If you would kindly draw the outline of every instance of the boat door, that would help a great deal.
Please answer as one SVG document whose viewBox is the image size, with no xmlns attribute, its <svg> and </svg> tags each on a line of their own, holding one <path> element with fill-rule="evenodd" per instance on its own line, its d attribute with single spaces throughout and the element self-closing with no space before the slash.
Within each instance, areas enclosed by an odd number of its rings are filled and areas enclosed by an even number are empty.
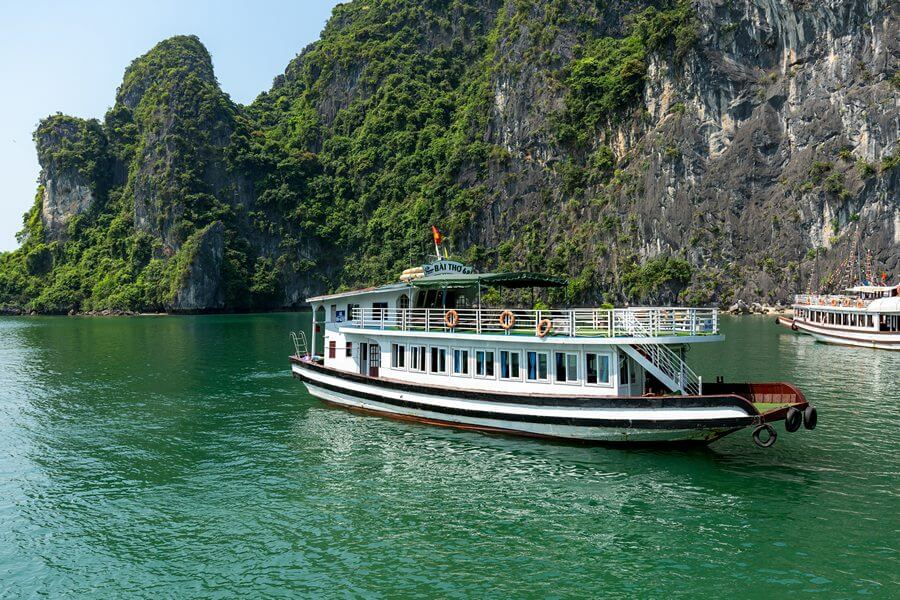
<svg viewBox="0 0 900 600">
<path fill-rule="evenodd" d="M 380 366 L 380 346 L 376 343 L 368 343 L 364 342 L 359 344 L 359 354 L 360 358 L 359 363 L 359 370 L 360 374 L 378 378 Z"/>
<path fill-rule="evenodd" d="M 626 396 L 638 396 L 644 394 L 644 384 L 641 367 L 632 359 L 623 352 L 619 354 L 619 395 Z"/>
<path fill-rule="evenodd" d="M 376 343 L 374 344 L 368 344 L 369 348 L 368 352 L 369 356 L 369 371 L 368 375 L 371 377 L 379 377 L 380 359 L 380 346 Z"/>
</svg>

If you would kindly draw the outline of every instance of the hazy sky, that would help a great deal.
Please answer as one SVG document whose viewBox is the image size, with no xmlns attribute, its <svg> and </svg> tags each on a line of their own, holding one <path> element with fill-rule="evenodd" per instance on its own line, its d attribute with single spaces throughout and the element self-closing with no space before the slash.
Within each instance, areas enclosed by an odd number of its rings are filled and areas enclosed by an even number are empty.
<svg viewBox="0 0 900 600">
<path fill-rule="evenodd" d="M 0 0 L 0 187 L 0 251 L 16 248 L 15 233 L 21 229 L 22 216 L 33 203 L 39 169 L 31 136 L 39 119 L 57 112 L 85 118 L 101 118 L 113 102 L 116 89 L 128 64 L 162 39 L 179 34 L 196 34 L 210 51 L 218 80 L 224 90 L 238 103 L 247 103 L 270 87 L 272 80 L 302 48 L 317 38 L 337 1 L 283 0 L 158 0 L 136 3 L 120 0 L 51 1 L 47 0 Z"/>
</svg>

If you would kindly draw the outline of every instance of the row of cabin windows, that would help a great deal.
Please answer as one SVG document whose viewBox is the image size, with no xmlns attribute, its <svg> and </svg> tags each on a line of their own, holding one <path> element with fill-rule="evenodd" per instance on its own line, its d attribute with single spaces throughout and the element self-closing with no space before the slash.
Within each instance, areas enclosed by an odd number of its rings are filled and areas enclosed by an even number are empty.
<svg viewBox="0 0 900 600">
<path fill-rule="evenodd" d="M 824 311 L 812 310 L 804 310 L 801 316 L 806 320 L 812 322 L 817 323 L 858 327 L 873 328 L 874 324 L 873 315 L 869 314 L 848 313 Z"/>
<path fill-rule="evenodd" d="M 508 380 L 521 380 L 524 375 L 526 381 L 550 381 L 550 352 L 528 351 L 523 353 L 517 350 L 503 350 L 452 348 L 449 365 L 446 348 L 421 345 L 407 345 L 392 343 L 391 348 L 391 365 L 393 369 L 435 374 L 451 374 L 457 376 L 473 376 L 481 378 Z M 585 382 L 589 384 L 610 384 L 610 354 L 589 352 L 584 354 L 583 372 Z M 579 354 L 575 352 L 558 352 L 554 352 L 554 381 L 564 383 L 579 383 Z"/>
</svg>

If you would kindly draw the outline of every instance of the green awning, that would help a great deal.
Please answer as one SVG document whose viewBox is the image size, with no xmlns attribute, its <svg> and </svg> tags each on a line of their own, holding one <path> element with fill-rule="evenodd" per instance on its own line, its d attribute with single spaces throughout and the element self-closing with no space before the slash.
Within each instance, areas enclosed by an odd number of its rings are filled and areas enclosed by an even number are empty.
<svg viewBox="0 0 900 600">
<path fill-rule="evenodd" d="M 543 274 L 530 272 L 508 272 L 510 273 L 458 274 L 439 275 L 417 279 L 410 282 L 414 287 L 425 290 L 434 289 L 467 289 L 477 287 L 479 283 L 483 286 L 500 286 L 510 288 L 549 287 L 562 287 L 568 284 L 565 279 Z"/>
</svg>

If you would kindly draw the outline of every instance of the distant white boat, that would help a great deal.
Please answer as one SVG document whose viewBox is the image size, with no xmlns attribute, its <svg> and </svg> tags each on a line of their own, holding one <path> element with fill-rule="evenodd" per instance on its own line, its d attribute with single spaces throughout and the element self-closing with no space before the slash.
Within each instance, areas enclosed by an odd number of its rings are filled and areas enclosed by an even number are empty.
<svg viewBox="0 0 900 600">
<path fill-rule="evenodd" d="M 900 284 L 893 286 L 861 285 L 847 289 L 844 294 L 818 295 L 808 294 L 796 296 L 793 306 L 793 318 L 780 317 L 778 322 L 796 331 L 808 334 L 825 343 L 893 350 L 900 350 Z"/>
</svg>

